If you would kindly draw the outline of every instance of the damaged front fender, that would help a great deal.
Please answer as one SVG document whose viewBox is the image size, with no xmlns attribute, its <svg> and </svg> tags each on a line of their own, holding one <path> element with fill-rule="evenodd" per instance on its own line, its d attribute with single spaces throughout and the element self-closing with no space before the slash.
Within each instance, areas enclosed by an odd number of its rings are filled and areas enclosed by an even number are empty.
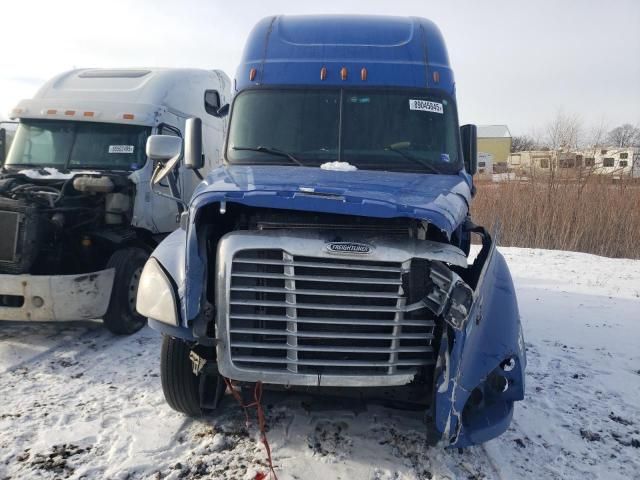
<svg viewBox="0 0 640 480">
<path fill-rule="evenodd" d="M 526 364 L 525 348 L 514 286 L 504 257 L 495 249 L 495 245 L 487 235 L 486 250 L 479 257 L 479 261 L 484 262 L 474 292 L 473 300 L 464 328 L 458 329 L 451 327 L 443 334 L 440 347 L 438 364 L 436 368 L 435 399 L 433 413 L 433 422 L 442 442 L 451 447 L 463 447 L 484 442 L 501 434 L 508 428 L 513 412 L 513 403 L 524 397 L 524 371 Z"/>
</svg>

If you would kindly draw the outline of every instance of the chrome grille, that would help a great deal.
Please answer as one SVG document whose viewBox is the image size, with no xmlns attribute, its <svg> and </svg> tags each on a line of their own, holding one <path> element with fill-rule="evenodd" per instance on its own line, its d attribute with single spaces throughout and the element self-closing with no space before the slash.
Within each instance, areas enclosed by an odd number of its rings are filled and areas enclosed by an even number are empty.
<svg viewBox="0 0 640 480">
<path fill-rule="evenodd" d="M 293 255 L 281 248 L 237 250 L 231 261 L 227 310 L 228 320 L 228 344 L 231 362 L 238 369 L 309 375 L 389 376 L 413 374 L 420 367 L 434 363 L 433 341 L 435 325 L 433 314 L 426 308 L 407 312 L 405 308 L 408 302 L 405 292 L 411 261 L 394 262 L 338 257 L 334 258 Z"/>
</svg>

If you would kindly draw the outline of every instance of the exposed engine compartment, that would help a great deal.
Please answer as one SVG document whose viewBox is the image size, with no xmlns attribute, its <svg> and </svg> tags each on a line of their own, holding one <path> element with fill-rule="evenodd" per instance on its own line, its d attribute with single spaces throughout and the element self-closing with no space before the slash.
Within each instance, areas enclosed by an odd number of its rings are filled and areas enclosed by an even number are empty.
<svg viewBox="0 0 640 480">
<path fill-rule="evenodd" d="M 81 273 L 102 268 L 106 262 L 105 253 L 109 252 L 113 243 L 132 235 L 130 224 L 134 186 L 124 174 L 77 174 L 68 178 L 47 178 L 47 171 L 43 170 L 35 179 L 21 173 L 6 173 L 0 179 L 0 230 L 4 233 L 0 237 L 0 273 L 63 274 Z"/>
<path fill-rule="evenodd" d="M 270 374 L 271 383 L 295 386 L 330 386 L 393 387 L 421 393 L 416 397 L 428 402 L 432 397 L 426 393 L 431 391 L 443 333 L 466 307 L 457 310 L 457 304 L 470 304 L 469 288 L 458 274 L 470 277 L 465 254 L 447 241 L 442 233 L 427 222 L 408 218 L 375 218 L 323 213 L 254 208 L 231 203 L 222 209 L 216 204 L 201 214 L 197 232 L 207 247 L 207 257 L 218 262 L 208 262 L 207 301 L 216 308 L 217 324 L 211 316 L 206 321 L 207 335 L 221 339 L 229 348 L 218 362 L 220 368 L 237 368 L 254 372 L 262 378 Z M 433 259 L 428 259 L 428 249 L 434 252 L 458 251 L 458 261 L 449 264 L 435 252 Z M 360 257 L 340 253 L 352 253 L 359 244 L 373 249 Z M 353 245 L 349 251 L 325 253 L 331 244 L 344 248 Z M 215 282 L 227 277 L 229 289 Z M 226 271 L 219 265 L 229 263 Z"/>
</svg>

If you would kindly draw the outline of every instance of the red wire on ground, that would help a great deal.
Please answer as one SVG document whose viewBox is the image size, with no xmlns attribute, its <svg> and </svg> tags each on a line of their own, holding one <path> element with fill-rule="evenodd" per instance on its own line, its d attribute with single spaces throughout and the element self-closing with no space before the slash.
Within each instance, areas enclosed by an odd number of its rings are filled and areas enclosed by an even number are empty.
<svg viewBox="0 0 640 480">
<path fill-rule="evenodd" d="M 223 376 L 226 385 L 244 412 L 247 430 L 249 428 L 250 424 L 248 409 L 255 406 L 257 412 L 258 424 L 262 442 L 265 447 L 267 453 L 269 472 L 270 470 L 269 476 L 274 480 L 278 480 L 273 464 L 272 459 L 271 451 L 266 434 L 266 422 L 264 412 L 261 403 L 263 384 L 259 381 L 255 384 L 254 393 L 254 402 L 247 404 L 245 404 L 239 392 L 235 389 L 231 380 Z M 256 476 L 256 480 L 263 480 L 266 476 L 259 472 Z"/>
</svg>

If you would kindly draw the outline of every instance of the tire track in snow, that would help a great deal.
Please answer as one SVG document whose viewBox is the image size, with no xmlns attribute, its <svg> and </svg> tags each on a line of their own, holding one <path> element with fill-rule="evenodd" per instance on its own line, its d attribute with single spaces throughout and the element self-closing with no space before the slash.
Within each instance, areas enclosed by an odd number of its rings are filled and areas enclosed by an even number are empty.
<svg viewBox="0 0 640 480">
<path fill-rule="evenodd" d="M 499 480 L 505 480 L 500 469 L 498 466 L 498 462 L 492 456 L 489 452 L 486 447 L 486 443 L 480 446 L 481 450 L 483 451 L 485 456 L 486 456 L 487 462 L 493 470 L 494 475 L 495 473 L 495 478 Z"/>
<path fill-rule="evenodd" d="M 4 377 L 32 363 L 37 363 L 41 360 L 49 357 L 57 350 L 63 351 L 68 347 L 81 343 L 92 338 L 97 339 L 104 336 L 104 327 L 100 324 L 96 326 L 84 327 L 84 332 L 75 338 L 73 333 L 67 333 L 70 325 L 66 324 L 67 328 L 65 331 L 66 335 L 62 339 L 64 340 L 53 344 L 48 348 L 17 363 L 12 365 L 4 370 L 0 372 L 0 377 Z M 17 330 L 18 335 L 12 335 L 6 336 L 7 330 L 3 331 L 2 341 L 9 339 L 21 337 L 25 336 L 24 331 L 20 331 L 19 324 L 12 323 L 9 328 Z M 91 348 L 90 342 L 83 351 Z M 61 335 L 59 333 L 54 333 L 53 337 Z M 55 324 L 46 324 L 47 327 Z M 99 332 L 97 337 L 95 332 Z"/>
</svg>

